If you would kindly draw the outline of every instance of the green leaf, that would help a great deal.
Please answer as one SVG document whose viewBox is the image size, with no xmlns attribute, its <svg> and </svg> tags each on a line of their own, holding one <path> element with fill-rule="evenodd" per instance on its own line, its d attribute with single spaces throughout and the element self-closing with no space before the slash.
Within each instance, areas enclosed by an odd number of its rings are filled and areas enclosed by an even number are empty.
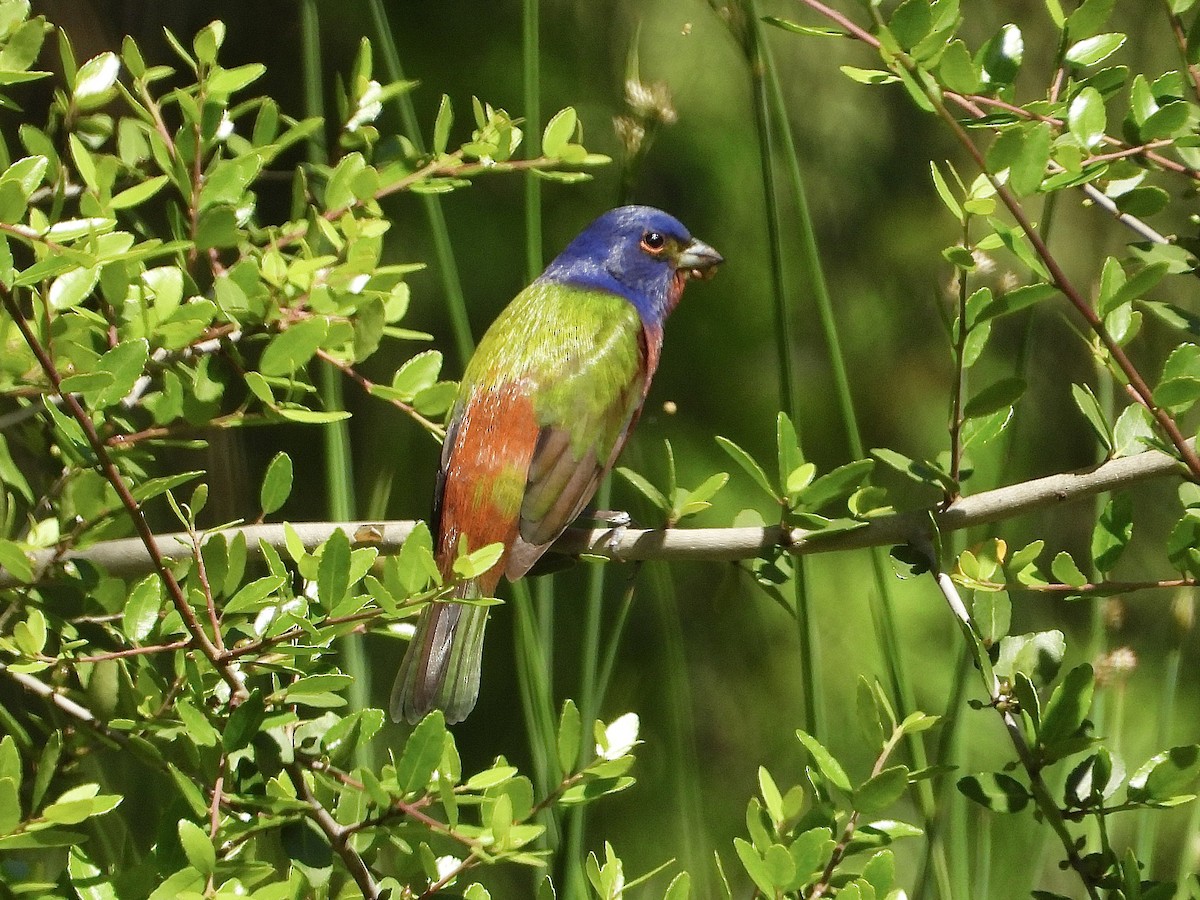
<svg viewBox="0 0 1200 900">
<path fill-rule="evenodd" d="M 1079 568 L 1070 554 L 1066 551 L 1060 551 L 1055 557 L 1051 565 L 1051 574 L 1063 584 L 1078 587 L 1087 584 L 1088 580 Z"/>
<path fill-rule="evenodd" d="M 235 211 L 231 206 L 219 205 L 206 208 L 200 215 L 196 229 L 195 244 L 198 251 L 236 247 L 240 238 L 240 232 Z"/>
<path fill-rule="evenodd" d="M 1161 106 L 1158 110 L 1146 118 L 1138 130 L 1139 136 L 1143 142 L 1147 142 L 1177 137 L 1184 129 L 1188 127 L 1191 105 L 1185 101 L 1174 101 Z"/>
<path fill-rule="evenodd" d="M 99 280 L 100 274 L 99 266 L 87 268 L 72 268 L 60 275 L 51 283 L 48 296 L 51 307 L 55 310 L 62 311 L 74 308 L 89 296 Z"/>
<path fill-rule="evenodd" d="M 908 769 L 904 766 L 893 766 L 885 769 L 870 778 L 856 789 L 853 794 L 853 805 L 856 810 L 868 814 L 879 813 L 894 803 L 903 795 L 908 783 Z"/>
<path fill-rule="evenodd" d="M 817 478 L 795 496 L 796 505 L 812 511 L 818 511 L 830 502 L 851 495 L 874 470 L 875 460 L 865 459 L 845 464 Z"/>
<path fill-rule="evenodd" d="M 19 581 L 27 584 L 34 580 L 34 574 L 32 564 L 29 558 L 17 544 L 7 539 L 0 539 L 0 567 Z"/>
<path fill-rule="evenodd" d="M 773 499 L 779 502 L 783 500 L 761 466 L 744 450 L 732 441 L 719 435 L 714 438 L 718 444 L 752 479 L 757 485 Z"/>
<path fill-rule="evenodd" d="M 225 34 L 225 25 L 217 20 L 210 23 L 199 31 L 194 38 L 192 46 L 198 61 L 205 64 L 210 65 L 216 61 L 217 52 L 224 42 Z"/>
<path fill-rule="evenodd" d="M 963 211 L 942 175 L 936 162 L 930 161 L 931 174 L 936 191 L 945 206 L 960 223 L 964 221 Z"/>
<path fill-rule="evenodd" d="M 1065 654 L 1065 638 L 1061 631 L 1052 631 L 1006 636 L 1000 642 L 1000 653 L 994 669 L 996 675 L 1012 681 L 1017 673 L 1022 673 L 1035 684 L 1044 685 L 1054 678 Z"/>
<path fill-rule="evenodd" d="M 1154 399 L 1157 404 L 1166 408 L 1173 413 L 1181 412 L 1191 406 L 1200 396 L 1200 347 L 1190 343 L 1185 343 L 1178 346 L 1170 355 L 1165 363 L 1159 383 L 1154 390 Z"/>
<path fill-rule="evenodd" d="M 177 788 L 195 817 L 204 817 L 208 812 L 205 798 L 198 788 L 185 774 L 172 764 L 167 762 L 168 769 Z"/>
<path fill-rule="evenodd" d="M 107 51 L 89 60 L 80 67 L 72 93 L 74 104 L 81 109 L 90 109 L 104 104 L 108 100 L 120 70 L 120 61 L 115 53 Z"/>
<path fill-rule="evenodd" d="M 42 816 L 50 822 L 68 825 L 78 824 L 90 818 L 102 815 L 112 810 L 122 802 L 123 797 L 116 795 L 98 795 L 99 786 L 95 784 L 84 784 L 66 791 L 52 804 L 43 810 Z"/>
<path fill-rule="evenodd" d="M 775 896 L 777 892 L 775 883 L 771 876 L 771 872 L 764 860 L 750 843 L 741 838 L 734 838 L 735 851 L 744 868 L 756 886 L 768 896 Z"/>
<path fill-rule="evenodd" d="M 1133 529 L 1133 503 L 1128 493 L 1117 493 L 1109 500 L 1098 519 L 1092 535 L 1091 550 L 1096 570 L 1106 574 L 1113 569 L 1131 540 Z"/>
<path fill-rule="evenodd" d="M 136 643 L 145 640 L 157 625 L 163 599 L 161 581 L 157 575 L 151 575 L 142 580 L 131 590 L 123 612 L 123 630 L 128 637 Z"/>
<path fill-rule="evenodd" d="M 1112 429 L 1102 411 L 1099 402 L 1089 386 L 1085 384 L 1072 384 L 1072 396 L 1077 407 L 1087 420 L 1093 431 L 1103 446 L 1107 454 L 1111 455 L 1115 444 L 1115 440 Z"/>
<path fill-rule="evenodd" d="M 452 126 L 454 117 L 449 95 L 443 94 L 439 106 L 435 122 L 432 146 L 432 151 L 436 156 L 445 153 L 448 147 L 449 133 Z"/>
<path fill-rule="evenodd" d="M 689 900 L 690 894 L 690 875 L 685 871 L 679 873 L 671 880 L 665 893 L 662 900 Z"/>
<path fill-rule="evenodd" d="M 556 743 L 559 765 L 564 774 L 574 772 L 577 768 L 581 743 L 582 727 L 580 714 L 576 705 L 573 700 L 567 699 L 564 703 L 560 717 Z"/>
<path fill-rule="evenodd" d="M 1034 304 L 1056 296 L 1060 292 L 1056 286 L 1045 282 L 1019 287 L 1001 294 L 983 308 L 979 314 L 976 324 L 998 316 L 1011 314 Z"/>
<path fill-rule="evenodd" d="M 125 209 L 137 206 L 156 195 L 169 181 L 168 176 L 161 175 L 146 179 L 114 195 L 110 203 L 110 209 Z"/>
<path fill-rule="evenodd" d="M 1007 774 L 997 772 L 965 776 L 957 782 L 958 789 L 966 797 L 994 812 L 1005 813 L 1019 812 L 1027 806 L 1032 796 L 1026 787 Z"/>
<path fill-rule="evenodd" d="M 1011 601 L 1007 591 L 988 591 L 980 590 L 975 592 L 972 604 L 972 615 L 980 632 L 980 636 L 986 647 L 999 641 L 1007 635 L 1011 622 Z"/>
<path fill-rule="evenodd" d="M 81 845 L 77 845 L 70 848 L 67 870 L 70 877 L 72 886 L 79 896 L 80 900 L 118 900 L 118 894 L 112 882 L 99 867 L 92 862 Z"/>
<path fill-rule="evenodd" d="M 1024 44 L 1020 29 L 1014 24 L 1005 24 L 981 49 L 976 58 L 982 68 L 982 79 L 986 87 L 1000 87 L 1013 83 L 1023 61 Z"/>
<path fill-rule="evenodd" d="M 466 580 L 478 578 L 498 563 L 504 552 L 504 545 L 500 542 L 495 542 L 479 549 L 459 556 L 454 562 L 453 571 L 459 577 Z"/>
<path fill-rule="evenodd" d="M 259 370 L 263 375 L 278 377 L 290 375 L 308 363 L 326 338 L 329 328 L 329 321 L 324 316 L 314 316 L 290 326 L 272 339 L 263 352 L 259 364 Z"/>
<path fill-rule="evenodd" d="M 799 24 L 793 21 L 773 16 L 765 16 L 762 20 L 766 23 L 786 31 L 809 36 L 824 37 L 846 37 L 846 32 L 837 29 Z"/>
<path fill-rule="evenodd" d="M 928 34 L 933 24 L 931 6 L 929 0 L 905 0 L 896 9 L 888 23 L 888 27 L 902 49 L 909 50 Z"/>
<path fill-rule="evenodd" d="M 833 785 L 846 794 L 852 794 L 853 792 L 849 779 L 839 763 L 817 739 L 802 730 L 797 730 L 796 735 L 809 753 L 821 774 Z"/>
<path fill-rule="evenodd" d="M 857 682 L 856 699 L 856 708 L 859 724 L 869 747 L 874 750 L 882 747 L 886 736 L 892 729 L 890 721 L 885 725 L 886 712 L 880 708 L 875 690 L 872 685 L 864 676 L 860 675 Z"/>
<path fill-rule="evenodd" d="M 1107 123 L 1103 97 L 1094 87 L 1084 87 L 1071 102 L 1068 108 L 1068 123 L 1070 131 L 1085 149 L 1090 149 L 1096 146 L 1104 136 Z"/>
<path fill-rule="evenodd" d="M 0 851 L 76 846 L 87 840 L 88 836 L 82 833 L 57 829 L 18 833 L 0 837 Z"/>
<path fill-rule="evenodd" d="M 1104 25 L 1114 5 L 1115 0 L 1084 0 L 1070 15 L 1068 19 L 1068 32 L 1072 38 L 1080 39 L 1089 37 L 1097 32 Z"/>
<path fill-rule="evenodd" d="M 178 824 L 178 833 L 182 847 L 190 865 L 204 875 L 210 875 L 215 871 L 216 863 L 215 848 L 207 833 L 196 824 L 187 820 L 180 820 Z"/>
<path fill-rule="evenodd" d="M 1115 451 L 1113 456 L 1121 457 L 1144 451 L 1154 436 L 1154 427 L 1152 418 L 1148 411 L 1138 403 L 1125 408 L 1118 417 L 1114 430 Z"/>
<path fill-rule="evenodd" d="M 28 611 L 24 620 L 16 623 L 13 629 L 13 640 L 19 650 L 26 656 L 37 656 L 43 653 L 47 638 L 47 624 L 45 616 L 39 608 L 31 607 Z"/>
<path fill-rule="evenodd" d="M 956 39 L 946 47 L 939 64 L 938 71 L 943 81 L 949 89 L 961 94 L 975 94 L 980 90 L 982 83 L 980 69 L 962 41 Z"/>
<path fill-rule="evenodd" d="M 394 375 L 390 387 L 400 399 L 408 401 L 414 398 L 417 393 L 430 387 L 435 383 L 442 368 L 443 356 L 438 350 L 428 350 L 417 354 L 406 361 Z"/>
<path fill-rule="evenodd" d="M 53 778 L 57 773 L 63 747 L 63 735 L 61 731 L 52 731 L 47 739 L 42 749 L 38 761 L 30 801 L 33 808 L 39 807 Z"/>
<path fill-rule="evenodd" d="M 638 473 L 625 467 L 617 467 L 616 471 L 649 502 L 660 514 L 667 515 L 671 512 L 671 504 L 667 497 L 647 479 Z"/>
<path fill-rule="evenodd" d="M 85 398 L 89 404 L 97 408 L 104 408 L 121 402 L 134 388 L 138 380 L 142 375 L 149 359 L 149 344 L 144 338 L 122 342 L 104 353 L 96 363 L 97 370 L 110 374 L 112 380 L 108 385 L 94 393 L 85 391 Z"/>
<path fill-rule="evenodd" d="M 1166 191 L 1156 186 L 1141 186 L 1122 194 L 1116 198 L 1117 207 L 1120 212 L 1140 218 L 1146 218 L 1155 215 L 1165 209 L 1170 203 L 1171 195 Z"/>
<path fill-rule="evenodd" d="M 870 453 L 885 464 L 918 484 L 929 485 L 939 489 L 955 489 L 955 485 L 948 475 L 932 463 L 925 460 L 914 460 L 895 451 L 885 448 L 873 448 Z"/>
<path fill-rule="evenodd" d="M 22 820 L 22 813 L 17 784 L 11 777 L 0 777 L 0 835 L 8 834 L 18 827 Z"/>
<path fill-rule="evenodd" d="M 240 202 L 248 187 L 258 175 L 262 165 L 262 159 L 254 152 L 229 160 L 219 160 L 214 163 L 204 178 L 199 197 L 198 209 L 203 210 L 218 204 L 236 205 Z"/>
<path fill-rule="evenodd" d="M 217 745 L 219 741 L 219 734 L 209 721 L 206 715 L 189 702 L 181 699 L 175 706 L 175 711 L 178 715 L 181 722 L 187 731 L 191 742 L 199 746 L 208 747 Z"/>
<path fill-rule="evenodd" d="M 1121 33 L 1103 33 L 1081 40 L 1069 47 L 1064 56 L 1064 61 L 1069 64 L 1084 67 L 1096 65 L 1117 51 L 1126 42 L 1126 35 Z"/>
<path fill-rule="evenodd" d="M 445 720 L 441 710 L 434 710 L 419 723 L 406 741 L 402 755 L 396 765 L 396 780 L 399 792 L 404 795 L 424 790 L 431 778 L 441 759 L 446 736 Z"/>
<path fill-rule="evenodd" d="M 265 703 L 261 690 L 255 688 L 246 699 L 233 709 L 222 732 L 221 739 L 224 750 L 228 753 L 235 752 L 249 746 L 260 730 L 265 719 L 266 711 Z"/>
<path fill-rule="evenodd" d="M 546 157 L 557 158 L 561 155 L 576 132 L 578 121 L 576 111 L 571 107 L 566 107 L 554 115 L 546 125 L 542 138 L 542 152 Z"/>
<path fill-rule="evenodd" d="M 293 467 L 291 459 L 287 454 L 281 451 L 273 457 L 266 470 L 260 490 L 260 507 L 264 515 L 269 515 L 282 507 L 291 494 L 293 482 Z"/>
<path fill-rule="evenodd" d="M 209 76 L 206 85 L 211 96 L 226 96 L 243 89 L 264 75 L 266 71 L 266 66 L 260 63 L 249 63 L 230 69 L 225 69 L 218 66 Z"/>
<path fill-rule="evenodd" d="M 1060 684 L 1056 686 L 1042 710 L 1038 736 L 1041 744 L 1048 748 L 1057 743 L 1075 737 L 1082 726 L 1090 708 L 1094 689 L 1094 678 L 1091 666 L 1085 663 L 1070 670 Z"/>
<path fill-rule="evenodd" d="M 350 585 L 349 576 L 351 552 L 349 539 L 342 529 L 336 529 L 324 543 L 320 556 L 318 568 L 318 596 L 326 609 L 333 609 L 343 600 Z"/>
<path fill-rule="evenodd" d="M 1043 122 L 1030 127 L 1025 133 L 1020 152 L 1010 167 L 1010 187 L 1020 196 L 1028 195 L 1037 191 L 1041 184 L 1050 158 L 1052 135 L 1049 124 Z"/>
<path fill-rule="evenodd" d="M 1131 800 L 1143 802 L 1160 802 L 1170 800 L 1185 792 L 1193 792 L 1197 777 L 1200 776 L 1200 745 L 1186 745 L 1175 747 L 1154 755 L 1129 778 L 1128 793 Z"/>
<path fill-rule="evenodd" d="M 895 885 L 895 860 L 894 853 L 888 849 L 884 849 L 873 855 L 862 869 L 861 878 L 871 885 L 875 890 L 877 898 L 886 898 Z"/>
<path fill-rule="evenodd" d="M 860 84 L 879 85 L 894 83 L 901 80 L 898 76 L 889 71 L 873 69 L 865 69 L 848 65 L 841 65 L 839 70 L 852 80 Z"/>
<path fill-rule="evenodd" d="M 1025 392 L 1027 385 L 1023 378 L 1014 377 L 1002 379 L 990 385 L 971 398 L 963 408 L 963 415 L 965 419 L 979 418 L 1013 406 Z"/>
</svg>

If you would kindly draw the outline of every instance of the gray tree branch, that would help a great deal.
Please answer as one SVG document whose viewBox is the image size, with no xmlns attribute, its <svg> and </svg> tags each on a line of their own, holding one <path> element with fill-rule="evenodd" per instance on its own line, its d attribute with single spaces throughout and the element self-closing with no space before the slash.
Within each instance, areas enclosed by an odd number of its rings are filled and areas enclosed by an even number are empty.
<svg viewBox="0 0 1200 900">
<path fill-rule="evenodd" d="M 920 510 L 868 519 L 857 529 L 829 534 L 797 528 L 786 530 L 778 526 L 726 528 L 616 529 L 569 529 L 552 547 L 555 552 L 570 555 L 586 553 L 619 560 L 701 560 L 732 561 L 757 557 L 773 547 L 784 547 L 796 555 L 908 543 L 929 533 L 933 522 L 943 533 L 991 523 L 1171 474 L 1185 474 L 1178 459 L 1154 450 L 1108 461 L 1091 469 L 1043 477 L 961 498 L 943 509 Z M 141 537 L 102 542 L 87 548 L 61 553 L 49 549 L 32 554 L 38 581 L 53 581 L 60 566 L 83 562 L 100 567 L 114 576 L 134 577 L 155 571 L 154 563 Z M 339 528 L 358 546 L 374 546 L 383 555 L 396 554 L 414 526 L 413 521 L 341 523 L 317 522 L 290 524 L 307 551 L 312 551 Z M 260 541 L 282 551 L 286 549 L 284 524 L 258 524 L 230 528 L 203 536 L 206 541 L 220 534 L 244 533 L 250 555 L 258 556 Z M 170 562 L 192 556 L 192 545 L 186 532 L 156 536 L 158 551 Z M 0 567 L 0 588 L 14 588 L 21 583 L 9 572 Z"/>
</svg>

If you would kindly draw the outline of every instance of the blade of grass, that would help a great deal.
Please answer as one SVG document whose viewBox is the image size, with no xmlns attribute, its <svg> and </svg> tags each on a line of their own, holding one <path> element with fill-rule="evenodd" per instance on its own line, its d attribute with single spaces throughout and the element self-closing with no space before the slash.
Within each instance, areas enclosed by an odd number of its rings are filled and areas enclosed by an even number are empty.
<svg viewBox="0 0 1200 900">
<path fill-rule="evenodd" d="M 1164 687 L 1161 701 L 1158 705 L 1156 747 L 1172 747 L 1180 682 L 1183 672 L 1181 665 L 1185 645 L 1189 640 L 1194 623 L 1194 598 L 1187 592 L 1180 592 L 1174 599 L 1171 610 L 1172 623 L 1175 629 L 1174 640 L 1167 654 L 1163 678 Z M 1153 877 L 1169 877 L 1168 873 L 1161 871 L 1165 866 L 1154 866 L 1154 854 L 1159 825 L 1163 813 L 1147 808 L 1139 810 L 1136 828 L 1136 850 L 1138 858 L 1145 863 L 1147 873 Z M 1193 814 L 1191 827 L 1186 831 L 1182 843 L 1185 848 L 1193 846 L 1190 837 L 1196 833 L 1196 818 Z"/>
<path fill-rule="evenodd" d="M 781 404 L 799 431 L 797 399 L 798 394 L 792 361 L 791 312 L 784 269 L 781 213 L 775 181 L 776 161 L 772 130 L 773 107 L 768 69 L 773 70 L 754 0 L 745 0 L 747 16 L 750 23 L 746 51 L 753 85 L 755 123 L 760 153 L 761 176 L 766 204 L 772 278 L 772 295 L 775 324 L 777 364 Z M 792 583 L 800 648 L 799 675 L 804 706 L 804 729 L 815 736 L 824 736 L 823 692 L 820 688 L 821 670 L 809 603 L 805 563 L 797 558 L 794 563 Z"/>
<path fill-rule="evenodd" d="M 473 351 L 474 345 L 466 303 L 448 230 L 439 198 L 429 193 L 421 196 L 434 242 L 434 250 L 453 335 L 461 365 L 465 366 Z M 388 81 L 404 81 L 404 74 L 397 48 L 389 25 L 383 0 L 367 0 L 380 61 Z M 417 116 L 410 95 L 402 91 L 396 99 L 404 132 L 420 153 L 425 151 Z"/>
<path fill-rule="evenodd" d="M 540 155 L 541 126 L 540 113 L 540 79 L 539 0 L 522 0 L 523 37 L 523 86 L 525 135 L 524 143 L 527 159 Z M 540 664 L 546 677 L 546 695 L 549 699 L 547 708 L 553 722 L 553 686 L 555 583 L 554 575 L 545 575 L 538 580 L 536 590 L 537 602 L 535 623 L 538 627 Z M 526 280 L 531 283 L 541 272 L 543 265 L 540 179 L 532 172 L 525 174 L 525 206 Z M 554 756 L 555 746 L 553 742 L 548 746 L 549 755 Z"/>
<path fill-rule="evenodd" d="M 579 706 L 585 733 L 599 715 L 602 697 L 597 689 L 600 650 L 604 587 L 607 565 L 597 565 L 590 567 L 586 598 L 586 611 L 580 659 Z M 587 821 L 585 808 L 577 807 L 569 811 L 567 819 L 567 838 L 562 858 L 566 897 L 584 897 L 588 895 L 583 865 Z M 611 501 L 611 477 L 604 479 L 596 495 L 597 508 L 607 508 Z M 578 764 L 583 765 L 588 758 L 590 747 L 585 740 L 579 750 Z M 615 642 L 609 642 L 608 651 L 615 655 Z"/>
<path fill-rule="evenodd" d="M 547 673 L 542 664 L 537 625 L 534 614 L 532 594 L 527 580 L 519 580 L 512 585 L 514 617 L 514 653 L 523 713 L 528 734 L 533 768 L 533 779 L 536 796 L 546 797 L 557 782 L 553 771 L 555 767 L 556 723 Z M 545 846 L 557 846 L 559 842 L 557 821 L 548 809 L 538 818 L 547 829 L 543 838 Z"/>
<path fill-rule="evenodd" d="M 668 742 L 676 801 L 677 833 L 682 839 L 680 855 L 683 868 L 691 873 L 696 896 L 714 896 L 710 869 L 705 863 L 710 854 L 703 827 L 705 809 L 695 738 L 695 726 L 681 618 L 677 595 L 668 563 L 656 563 L 649 566 L 649 583 L 660 618 L 660 638 L 667 674 L 666 682 Z"/>
<path fill-rule="evenodd" d="M 351 521 L 356 518 L 353 465 L 348 422 L 343 420 L 322 426 L 328 515 L 335 521 Z M 319 35 L 320 28 L 316 0 L 301 0 L 302 67 L 306 116 L 324 118 L 325 110 L 322 89 L 324 83 Z M 371 700 L 371 674 L 360 635 L 349 634 L 339 641 L 345 672 L 352 678 L 347 693 L 349 713 L 368 708 Z M 325 411 L 340 411 L 345 409 L 342 374 L 332 366 L 320 365 L 317 388 Z M 307 141 L 307 153 L 310 163 L 324 162 L 327 157 L 325 129 L 317 129 Z M 359 743 L 354 750 L 355 762 L 360 765 L 373 765 L 373 750 L 369 744 Z"/>
<path fill-rule="evenodd" d="M 959 820 L 965 815 L 965 799 L 957 789 L 954 779 L 942 775 L 932 780 L 932 793 L 936 796 L 944 793 L 946 799 L 933 804 L 933 815 L 926 821 L 926 841 L 912 895 L 915 899 L 924 896 L 931 875 L 935 878 L 940 896 L 947 898 L 968 895 L 961 893 L 963 882 L 951 880 L 949 859 L 965 859 L 969 849 L 969 833 L 965 830 L 957 834 L 949 823 Z M 963 731 L 963 714 L 969 678 L 972 678 L 973 659 L 967 647 L 960 647 L 954 669 L 952 694 L 946 705 L 941 724 L 939 740 L 935 750 L 935 759 L 957 759 Z M 948 834 L 954 846 L 948 854 L 945 848 Z"/>
</svg>

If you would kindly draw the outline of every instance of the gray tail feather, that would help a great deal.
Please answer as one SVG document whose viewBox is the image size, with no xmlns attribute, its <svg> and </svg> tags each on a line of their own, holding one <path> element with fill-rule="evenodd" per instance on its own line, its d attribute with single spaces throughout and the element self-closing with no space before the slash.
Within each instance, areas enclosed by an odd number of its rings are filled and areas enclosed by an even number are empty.
<svg viewBox="0 0 1200 900">
<path fill-rule="evenodd" d="M 445 600 L 432 602 L 420 615 L 415 635 L 409 646 L 393 687 L 390 702 L 390 712 L 394 721 L 417 722 L 434 709 L 442 709 L 448 724 L 460 722 L 472 711 L 478 695 L 484 631 L 489 609 Z M 477 587 L 469 582 L 456 592 L 459 597 L 479 596 Z"/>
</svg>

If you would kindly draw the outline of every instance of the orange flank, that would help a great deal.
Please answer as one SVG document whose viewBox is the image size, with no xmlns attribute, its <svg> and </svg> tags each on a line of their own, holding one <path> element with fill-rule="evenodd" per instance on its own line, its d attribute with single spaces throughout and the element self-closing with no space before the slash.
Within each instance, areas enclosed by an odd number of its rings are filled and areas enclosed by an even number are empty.
<svg viewBox="0 0 1200 900">
<path fill-rule="evenodd" d="M 497 565 L 479 579 L 479 588 L 484 596 L 492 596 L 506 566 L 508 554 L 517 535 L 522 498 L 539 431 L 531 397 L 519 384 L 507 383 L 476 394 L 466 405 L 453 435 L 445 467 L 445 486 L 440 508 L 440 524 L 437 557 L 444 577 L 449 577 L 461 535 L 467 537 L 470 551 L 498 542 L 505 545 L 505 555 Z"/>
</svg>

